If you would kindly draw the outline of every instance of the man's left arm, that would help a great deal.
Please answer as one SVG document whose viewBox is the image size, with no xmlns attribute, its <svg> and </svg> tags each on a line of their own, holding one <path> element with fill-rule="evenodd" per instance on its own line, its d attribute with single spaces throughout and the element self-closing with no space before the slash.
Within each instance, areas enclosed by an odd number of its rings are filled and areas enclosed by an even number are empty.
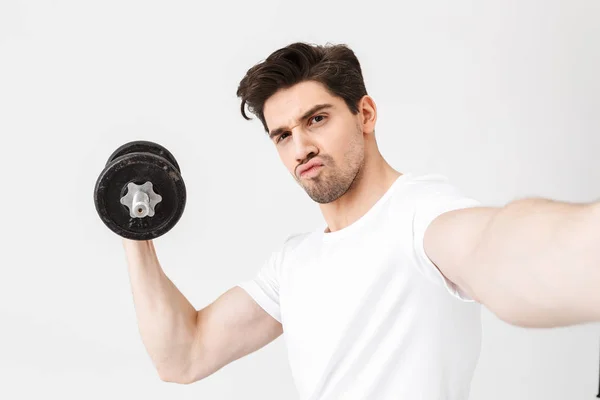
<svg viewBox="0 0 600 400">
<path fill-rule="evenodd" d="M 449 211 L 436 218 L 427 228 L 424 239 L 424 249 L 429 258 L 446 277 L 504 321 L 515 325 L 527 327 L 553 327 L 600 321 L 600 203 L 570 203 L 541 198 L 530 198 L 513 201 L 502 207 L 475 207 Z"/>
</svg>

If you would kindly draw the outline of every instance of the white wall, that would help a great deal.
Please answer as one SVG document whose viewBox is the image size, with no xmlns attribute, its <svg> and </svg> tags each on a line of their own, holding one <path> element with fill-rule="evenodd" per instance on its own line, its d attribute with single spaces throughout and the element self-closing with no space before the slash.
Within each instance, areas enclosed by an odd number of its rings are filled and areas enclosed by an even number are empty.
<svg viewBox="0 0 600 400">
<path fill-rule="evenodd" d="M 0 399 L 24 399 L 45 397 L 69 399 L 144 398 L 269 399 L 296 398 L 282 339 L 193 385 L 183 386 L 160 382 L 139 339 L 121 240 L 102 225 L 93 206 L 93 186 L 109 154 L 121 144 L 134 139 L 154 140 L 166 146 L 177 156 L 188 190 L 188 203 L 182 220 L 171 232 L 155 241 L 159 257 L 168 275 L 196 307 L 203 307 L 237 282 L 249 278 L 287 234 L 321 224 L 319 209 L 287 174 L 257 120 L 248 123 L 240 117 L 236 88 L 245 71 L 277 48 L 293 41 L 348 43 L 362 61 L 367 87 L 380 109 L 377 133 L 383 155 L 400 171 L 442 171 L 468 193 L 493 206 L 530 195 L 573 201 L 591 201 L 600 198 L 600 21 L 599 1 L 459 1 L 279 2 L 272 0 L 203 3 L 192 1 L 1 1 L 0 6 L 0 95 L 2 256 L 0 282 Z M 599 325 L 588 325 L 552 330 L 527 330 L 508 326 L 486 311 L 482 357 L 473 382 L 472 400 L 591 399 L 597 394 Z"/>
</svg>

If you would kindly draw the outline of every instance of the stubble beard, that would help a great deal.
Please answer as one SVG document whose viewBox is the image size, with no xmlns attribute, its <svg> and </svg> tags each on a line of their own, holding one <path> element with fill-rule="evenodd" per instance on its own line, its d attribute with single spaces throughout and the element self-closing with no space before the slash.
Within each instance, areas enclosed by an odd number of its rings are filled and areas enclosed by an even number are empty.
<svg viewBox="0 0 600 400">
<path fill-rule="evenodd" d="M 362 140 L 362 131 L 358 127 L 360 135 L 355 135 L 349 149 L 344 156 L 344 168 L 340 168 L 336 165 L 334 160 L 327 156 L 322 157 L 324 166 L 317 176 L 310 178 L 297 178 L 298 183 L 306 192 L 313 201 L 320 204 L 328 204 L 338 199 L 346 193 L 357 179 L 364 164 L 364 152 L 361 148 L 360 140 Z"/>
</svg>

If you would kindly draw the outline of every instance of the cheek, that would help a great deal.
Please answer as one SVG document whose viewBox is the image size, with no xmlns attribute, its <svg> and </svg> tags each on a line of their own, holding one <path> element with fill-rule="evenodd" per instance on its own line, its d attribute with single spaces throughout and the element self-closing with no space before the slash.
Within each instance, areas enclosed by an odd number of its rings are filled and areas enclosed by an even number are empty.
<svg viewBox="0 0 600 400">
<path fill-rule="evenodd" d="M 334 140 L 330 144 L 330 149 L 332 150 L 333 156 L 338 158 L 346 156 L 355 153 L 359 150 L 360 145 L 359 140 L 355 131 L 346 130 L 343 134 L 337 135 Z"/>
</svg>

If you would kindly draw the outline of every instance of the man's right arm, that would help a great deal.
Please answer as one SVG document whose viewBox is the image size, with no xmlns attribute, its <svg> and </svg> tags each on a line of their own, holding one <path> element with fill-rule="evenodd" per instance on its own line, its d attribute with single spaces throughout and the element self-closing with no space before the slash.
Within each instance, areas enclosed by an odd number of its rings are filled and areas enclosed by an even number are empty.
<svg viewBox="0 0 600 400">
<path fill-rule="evenodd" d="M 203 379 L 230 363 L 265 346 L 283 333 L 281 324 L 266 312 L 241 288 L 236 286 L 225 292 L 212 303 L 200 310 L 196 310 L 165 274 L 158 260 L 152 241 L 134 241 L 123 238 L 123 244 L 126 254 L 131 285 L 138 325 L 142 341 L 154 364 L 161 379 L 165 381 L 187 384 Z"/>
</svg>

